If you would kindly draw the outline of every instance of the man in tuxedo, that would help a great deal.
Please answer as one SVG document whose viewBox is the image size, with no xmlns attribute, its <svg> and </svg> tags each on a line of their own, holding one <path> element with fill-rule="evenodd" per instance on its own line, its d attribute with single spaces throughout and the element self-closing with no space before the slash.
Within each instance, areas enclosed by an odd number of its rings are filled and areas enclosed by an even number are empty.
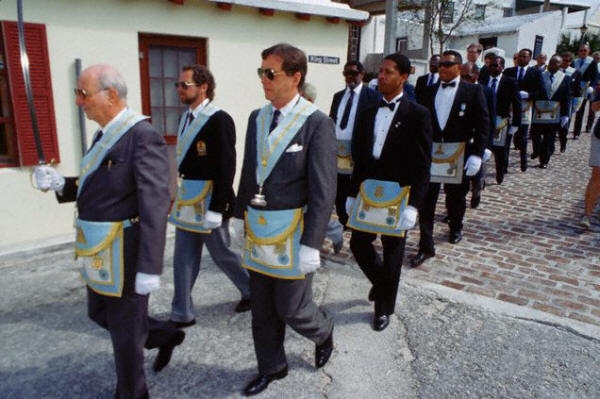
<svg viewBox="0 0 600 399">
<path fill-rule="evenodd" d="M 534 114 L 532 120 L 532 131 L 537 133 L 533 138 L 539 138 L 538 148 L 540 152 L 539 157 L 540 162 L 539 167 L 544 169 L 547 168 L 550 158 L 554 151 L 554 146 L 556 134 L 560 127 L 566 127 L 569 120 L 569 107 L 572 97 L 570 92 L 571 82 L 571 78 L 560 70 L 562 59 L 558 54 L 551 57 L 547 70 L 542 75 L 542 89 L 537 92 L 533 97 L 534 105 Z M 555 120 L 551 123 L 543 118 L 545 114 L 543 111 L 549 109 L 546 107 L 552 107 L 557 110 L 547 114 L 553 117 L 556 115 Z"/>
<path fill-rule="evenodd" d="M 481 83 L 491 89 L 495 97 L 496 111 L 496 115 L 500 118 L 509 118 L 510 124 L 504 146 L 493 146 L 493 150 L 496 166 L 496 180 L 498 184 L 502 184 L 507 169 L 508 155 L 510 147 L 511 138 L 519 128 L 521 123 L 521 102 L 517 83 L 514 79 L 503 74 L 505 63 L 505 59 L 500 56 L 496 56 L 495 60 L 489 65 L 490 75 L 486 81 Z M 496 121 L 493 119 L 491 124 L 496 130 Z"/>
<path fill-rule="evenodd" d="M 574 139 L 577 139 L 581 132 L 583 119 L 588 98 L 593 94 L 594 86 L 599 74 L 598 69 L 598 63 L 590 55 L 590 47 L 586 44 L 582 44 L 578 50 L 578 58 L 573 63 L 573 67 L 579 71 L 581 75 L 581 85 L 584 92 L 583 94 L 584 98 L 583 102 L 575 117 L 574 132 L 573 130 Z M 590 131 L 593 123 L 593 112 L 590 108 L 589 112 L 592 113 L 592 119 L 588 118 L 586 129 L 587 133 Z"/>
<path fill-rule="evenodd" d="M 574 100 L 583 97 L 581 82 L 581 74 L 578 70 L 571 66 L 574 58 L 574 53 L 566 51 L 562 55 L 561 71 L 571 78 L 571 84 L 570 91 L 572 99 L 569 104 L 569 122 L 565 127 L 560 126 L 558 133 L 560 145 L 560 152 L 563 153 L 566 151 L 566 146 L 568 139 L 568 133 L 570 122 L 572 119 L 572 115 L 577 111 L 573 109 L 574 104 Z"/>
<path fill-rule="evenodd" d="M 355 166 L 351 179 L 351 195 L 348 201 L 348 212 L 354 207 L 362 183 L 368 179 L 397 183 L 400 187 L 410 186 L 408 205 L 399 216 L 396 228 L 401 236 L 391 235 L 380 232 L 383 249 L 383 259 L 376 253 L 373 243 L 377 237 L 377 233 L 353 229 L 350 244 L 355 259 L 373 286 L 368 298 L 375 301 L 373 325 L 374 331 L 381 331 L 387 327 L 390 315 L 394 313 L 396 299 L 406 239 L 405 231 L 413 227 L 428 186 L 431 151 L 431 119 L 427 109 L 407 99 L 403 93 L 403 86 L 407 79 L 411 69 L 410 62 L 406 56 L 399 54 L 392 54 L 385 57 L 381 65 L 378 80 L 378 87 L 384 97 L 379 104 L 371 106 L 360 115 L 357 121 L 352 149 Z"/>
<path fill-rule="evenodd" d="M 434 143 L 449 142 L 461 142 L 466 143 L 464 158 L 466 160 L 461 182 L 457 184 L 444 184 L 450 231 L 449 242 L 455 244 L 461 241 L 466 202 L 465 197 L 469 189 L 469 177 L 475 175 L 480 169 L 485 148 L 490 132 L 488 106 L 481 86 L 461 81 L 460 76 L 461 54 L 451 50 L 442 53 L 439 70 L 440 82 L 427 90 L 425 97 L 425 106 L 431 111 Z M 435 255 L 433 236 L 433 225 L 435 210 L 441 183 L 430 183 L 424 202 L 419 210 L 420 216 L 419 220 L 420 234 L 419 250 L 416 256 L 410 260 L 411 266 L 415 267 L 423 263 L 423 261 Z"/>
<path fill-rule="evenodd" d="M 335 123 L 338 154 L 337 189 L 335 204 L 336 210 L 340 223 L 345 227 L 348 217 L 345 208 L 346 199 L 349 195 L 350 181 L 352 170 L 352 161 L 347 159 L 351 152 L 351 143 L 356 120 L 358 115 L 367 108 L 379 102 L 381 95 L 378 91 L 371 89 L 363 84 L 362 80 L 365 74 L 364 66 L 358 61 L 348 61 L 344 67 L 343 73 L 346 84 L 346 88 L 334 94 L 329 115 Z"/>
<path fill-rule="evenodd" d="M 417 80 L 415 88 L 415 93 L 416 99 L 419 104 L 422 104 L 423 99 L 423 95 L 425 91 L 426 87 L 431 86 L 436 84 L 439 78 L 438 71 L 438 66 L 440 58 L 439 54 L 435 54 L 430 57 L 429 63 L 429 72 L 419 77 Z"/>
<path fill-rule="evenodd" d="M 541 89 L 541 74 L 537 68 L 528 66 L 531 60 L 532 51 L 526 48 L 519 51 L 517 59 L 518 65 L 504 70 L 503 74 L 517 80 L 520 92 L 522 103 L 522 119 L 520 128 L 515 134 L 513 138 L 514 144 L 520 151 L 520 163 L 521 171 L 527 171 L 527 152 L 528 136 L 530 120 L 530 110 L 528 113 L 526 109 L 531 107 L 531 102 L 530 98 Z M 537 156 L 534 150 L 533 159 Z M 508 164 L 508 157 L 505 162 Z"/>
</svg>

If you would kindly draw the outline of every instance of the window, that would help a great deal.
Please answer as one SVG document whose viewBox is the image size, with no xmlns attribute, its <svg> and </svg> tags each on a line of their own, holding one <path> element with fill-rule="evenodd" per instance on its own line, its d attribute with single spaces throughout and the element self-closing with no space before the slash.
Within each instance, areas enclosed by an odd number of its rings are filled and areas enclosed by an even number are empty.
<svg viewBox="0 0 600 399">
<path fill-rule="evenodd" d="M 514 15 L 514 11 L 512 7 L 506 7 L 504 8 L 503 9 L 503 17 L 512 17 Z"/>
<path fill-rule="evenodd" d="M 442 22 L 445 23 L 453 23 L 454 9 L 454 2 L 452 1 L 448 1 L 446 2 L 442 2 L 441 5 L 441 14 Z"/>
<path fill-rule="evenodd" d="M 484 50 L 486 50 L 493 47 L 497 47 L 497 37 L 490 37 L 486 38 L 481 38 L 479 39 L 479 43 L 483 46 Z"/>
<path fill-rule="evenodd" d="M 359 60 L 360 52 L 361 26 L 357 25 L 353 25 L 351 24 L 349 28 L 348 52 L 347 57 L 348 61 L 353 60 Z"/>
<path fill-rule="evenodd" d="M 187 38 L 141 34 L 140 39 L 140 63 L 142 83 L 142 106 L 144 114 L 150 116 L 152 125 L 165 136 L 167 144 L 176 144 L 179 115 L 187 110 L 187 105 L 180 103 L 174 84 L 178 79 L 183 66 L 197 63 L 206 65 L 206 39 Z"/>
<path fill-rule="evenodd" d="M 534 44 L 533 59 L 536 59 L 538 55 L 542 52 L 543 46 L 543 41 L 544 37 L 542 36 L 536 35 Z"/>
<path fill-rule="evenodd" d="M 0 21 L 1 34 L 0 39 L 0 167 L 30 166 L 38 164 L 38 158 L 29 108 L 25 90 L 20 56 L 17 23 L 12 21 Z M 52 160 L 60 162 L 56 129 L 50 69 L 45 25 L 26 23 L 24 27 L 25 38 L 30 67 L 30 74 L 39 132 L 44 155 L 48 163 Z"/>
<path fill-rule="evenodd" d="M 405 37 L 400 37 L 396 39 L 396 51 L 400 53 L 402 53 L 408 50 L 408 37 L 404 36 Z"/>
<path fill-rule="evenodd" d="M 478 4 L 475 5 L 474 14 L 474 18 L 479 19 L 485 19 L 485 15 L 486 5 Z"/>
</svg>

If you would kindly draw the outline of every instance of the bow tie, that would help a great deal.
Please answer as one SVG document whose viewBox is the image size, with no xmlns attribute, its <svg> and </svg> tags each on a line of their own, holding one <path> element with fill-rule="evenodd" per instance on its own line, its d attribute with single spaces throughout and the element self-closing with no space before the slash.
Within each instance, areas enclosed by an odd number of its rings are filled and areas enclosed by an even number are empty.
<svg viewBox="0 0 600 399">
<path fill-rule="evenodd" d="M 444 88 L 444 89 L 448 87 L 455 87 L 456 85 L 456 81 L 452 81 L 454 82 L 446 83 L 441 83 L 442 88 Z"/>
<path fill-rule="evenodd" d="M 382 99 L 379 104 L 379 107 L 387 107 L 392 111 L 394 111 L 396 103 L 394 102 L 389 103 Z"/>
</svg>

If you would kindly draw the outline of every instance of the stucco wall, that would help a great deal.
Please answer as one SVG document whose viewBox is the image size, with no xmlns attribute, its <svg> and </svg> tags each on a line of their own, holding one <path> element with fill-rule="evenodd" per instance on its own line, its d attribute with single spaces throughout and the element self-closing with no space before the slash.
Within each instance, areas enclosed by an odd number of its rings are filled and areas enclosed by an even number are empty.
<svg viewBox="0 0 600 399">
<path fill-rule="evenodd" d="M 63 175 L 77 175 L 81 155 L 76 111 L 72 90 L 75 86 L 74 59 L 81 58 L 84 67 L 97 63 L 112 63 L 122 72 L 129 86 L 128 103 L 133 108 L 141 111 L 140 70 L 138 56 L 138 33 L 156 33 L 207 38 L 207 59 L 217 83 L 215 103 L 232 115 L 237 127 L 238 172 L 241 164 L 247 118 L 251 110 L 263 105 L 265 101 L 255 70 L 261 63 L 260 50 L 283 40 L 297 46 L 309 54 L 339 57 L 341 65 L 309 64 L 307 80 L 316 85 L 319 91 L 316 103 L 323 111 L 328 111 L 332 95 L 343 86 L 342 70 L 347 50 L 348 25 L 343 21 L 338 24 L 327 23 L 323 17 L 313 16 L 309 22 L 299 20 L 290 13 L 276 12 L 274 17 L 262 16 L 256 9 L 234 6 L 231 12 L 220 11 L 213 2 L 189 1 L 183 7 L 164 0 L 125 1 L 111 0 L 30 0 L 25 3 L 25 21 L 46 24 L 61 163 L 57 168 Z M 6 249 L 11 246 L 71 233 L 72 229 L 74 206 L 70 204 L 57 205 L 53 194 L 44 194 L 30 188 L 28 168 L 0 168 L 0 248 Z M 0 1 L 1 19 L 16 20 L 16 2 Z M 88 143 L 97 126 L 94 122 L 87 121 Z"/>
</svg>

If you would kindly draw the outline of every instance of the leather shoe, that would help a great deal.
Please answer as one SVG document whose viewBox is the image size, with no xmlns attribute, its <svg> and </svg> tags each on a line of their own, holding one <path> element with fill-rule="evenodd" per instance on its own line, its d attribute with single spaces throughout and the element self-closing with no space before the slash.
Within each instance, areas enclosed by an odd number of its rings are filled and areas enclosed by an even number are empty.
<svg viewBox="0 0 600 399">
<path fill-rule="evenodd" d="M 268 375 L 264 375 L 260 374 L 246 386 L 243 392 L 244 396 L 252 396 L 257 394 L 265 390 L 271 382 L 277 380 L 282 379 L 286 377 L 288 373 L 288 369 L 287 366 L 279 372 L 272 374 Z"/>
<path fill-rule="evenodd" d="M 530 157 L 531 160 L 533 160 L 537 158 L 538 156 L 538 154 L 536 153 L 532 153 Z"/>
<path fill-rule="evenodd" d="M 328 361 L 333 351 L 333 327 L 330 334 L 324 342 L 320 345 L 316 345 L 315 350 L 315 366 L 317 369 L 323 367 Z"/>
<path fill-rule="evenodd" d="M 334 254 L 339 254 L 341 251 L 343 247 L 344 242 L 343 239 L 338 242 L 334 243 L 333 246 Z"/>
<path fill-rule="evenodd" d="M 426 260 L 435 256 L 435 254 L 434 253 L 422 252 L 418 252 L 416 256 L 410 259 L 409 264 L 410 267 L 415 268 L 419 266 Z"/>
<path fill-rule="evenodd" d="M 238 304 L 236 305 L 235 309 L 234 309 L 236 313 L 241 313 L 250 310 L 250 299 L 246 298 L 242 298 Z"/>
<path fill-rule="evenodd" d="M 501 185 L 504 179 L 504 174 L 502 173 L 498 173 L 497 171 L 496 177 L 496 181 L 498 185 Z"/>
<path fill-rule="evenodd" d="M 526 171 L 528 167 L 527 163 L 522 163 L 521 166 L 521 171 L 524 172 Z"/>
<path fill-rule="evenodd" d="M 458 231 L 451 231 L 449 237 L 449 243 L 454 244 L 455 244 L 459 243 L 462 239 L 463 235 L 461 230 L 456 230 Z"/>
<path fill-rule="evenodd" d="M 176 327 L 178 329 L 184 328 L 195 325 L 196 324 L 196 320 L 194 319 L 191 320 L 186 322 L 182 322 L 170 320 L 170 323 Z"/>
<path fill-rule="evenodd" d="M 389 324 L 389 315 L 381 314 L 383 315 L 378 315 L 376 314 L 373 320 L 373 329 L 376 331 L 383 331 Z"/>
<path fill-rule="evenodd" d="M 540 163 L 539 168 L 543 169 L 547 169 L 548 167 L 548 165 L 546 164 L 541 164 Z"/>
<path fill-rule="evenodd" d="M 160 371 L 167 366 L 171 358 L 174 348 L 182 343 L 185 337 L 185 331 L 177 330 L 170 339 L 165 345 L 159 347 L 159 351 L 157 356 L 153 364 L 153 369 L 156 373 Z"/>
<path fill-rule="evenodd" d="M 476 209 L 480 203 L 481 199 L 481 194 L 480 190 L 476 190 L 478 191 L 473 191 L 471 196 L 470 205 L 472 209 Z"/>
</svg>

